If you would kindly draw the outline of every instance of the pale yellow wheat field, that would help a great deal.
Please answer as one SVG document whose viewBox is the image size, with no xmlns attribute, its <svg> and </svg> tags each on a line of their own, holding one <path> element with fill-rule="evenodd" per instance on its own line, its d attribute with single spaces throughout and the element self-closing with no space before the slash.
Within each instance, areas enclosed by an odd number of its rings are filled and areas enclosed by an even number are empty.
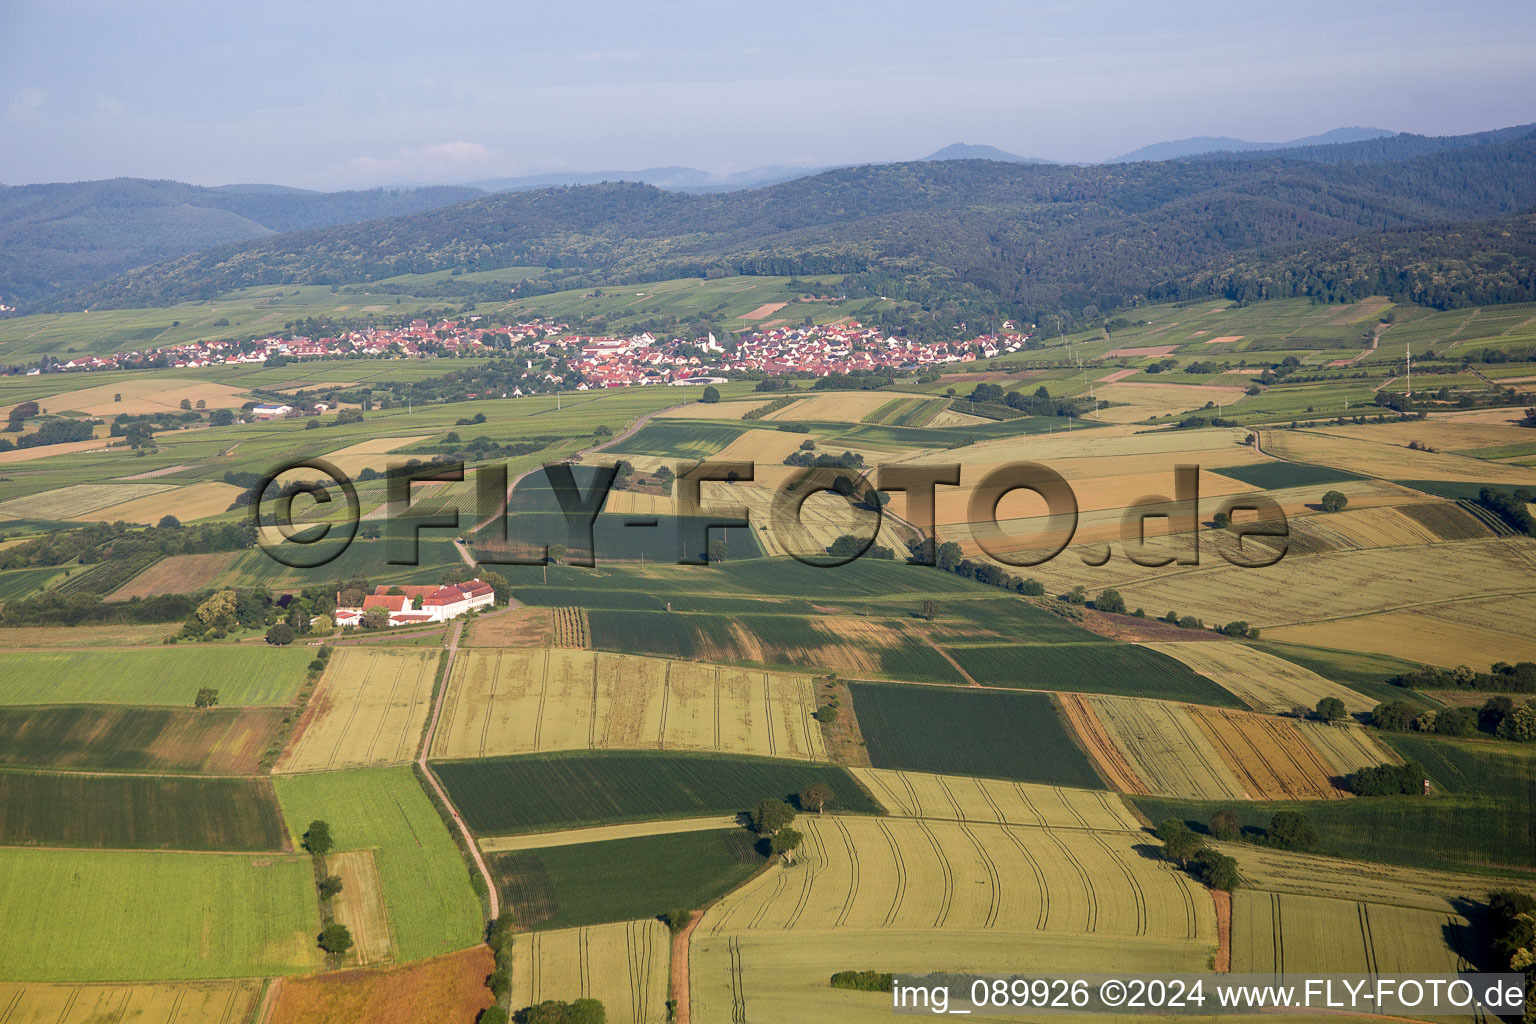
<svg viewBox="0 0 1536 1024">
<path fill-rule="evenodd" d="M 1179 660 L 1196 672 L 1209 678 L 1258 711 L 1289 711 L 1299 705 L 1312 709 L 1322 698 L 1332 696 L 1341 700 L 1349 712 L 1365 712 L 1375 706 L 1375 701 L 1289 661 L 1238 643 L 1201 642 L 1150 642 L 1143 645 Z"/>
<path fill-rule="evenodd" d="M 549 1000 L 569 1002 L 581 998 L 594 998 L 603 1002 L 610 1024 L 665 1024 L 668 1018 L 666 1006 L 669 984 L 670 938 L 667 928 L 656 919 L 520 934 L 513 939 L 512 989 L 511 1004 L 515 1011 Z"/>
<path fill-rule="evenodd" d="M 233 1024 L 249 1020 L 264 987 L 261 979 L 129 984 L 53 984 L 0 982 L 0 1010 L 4 1024 L 171 1024 Z"/>
<path fill-rule="evenodd" d="M 374 650 L 359 646 L 336 648 L 295 736 L 276 765 L 277 772 L 300 772 L 408 762 L 414 759 L 430 707 L 440 651 L 410 649 Z"/>
<path fill-rule="evenodd" d="M 811 677 L 579 650 L 549 649 L 462 651 L 449 681 L 443 718 L 433 747 L 436 758 L 475 757 L 575 749 L 659 749 L 702 750 L 816 760 L 827 758 L 819 724 L 814 720 L 815 700 Z"/>
<path fill-rule="evenodd" d="M 1090 705 L 1112 741 L 1153 794 L 1196 799 L 1241 799 L 1246 796 L 1243 785 L 1193 719 L 1187 706 L 1137 698 L 1088 695 L 1083 698 Z"/>
<path fill-rule="evenodd" d="M 1458 915 L 1374 903 L 1265 892 L 1243 888 L 1233 894 L 1232 971 L 1246 973 L 1301 972 L 1454 974 L 1469 967 L 1461 951 L 1446 943 L 1446 931 L 1465 942 L 1465 952 L 1479 952 L 1470 924 Z"/>
<path fill-rule="evenodd" d="M 355 943 L 352 952 L 358 964 L 365 966 L 389 961 L 393 955 L 393 945 L 385 902 L 372 850 L 362 850 L 328 855 L 326 859 L 327 871 L 342 878 L 343 890 L 331 900 L 335 920 L 348 928 Z"/>
</svg>

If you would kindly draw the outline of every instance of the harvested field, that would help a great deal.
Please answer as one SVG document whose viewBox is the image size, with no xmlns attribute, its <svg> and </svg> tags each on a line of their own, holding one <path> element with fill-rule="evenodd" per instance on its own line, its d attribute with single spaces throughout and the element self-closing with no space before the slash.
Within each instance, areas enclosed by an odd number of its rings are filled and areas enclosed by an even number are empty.
<svg viewBox="0 0 1536 1024">
<path fill-rule="evenodd" d="M 1239 780 L 1250 797 L 1261 800 L 1329 798 L 1344 797 L 1344 791 L 1334 784 L 1335 774 L 1327 760 L 1305 740 L 1293 721 L 1250 713 L 1191 707 L 1187 710 Z"/>
<path fill-rule="evenodd" d="M 256 773 L 261 759 L 289 711 L 283 708 L 261 709 L 216 708 L 203 710 L 82 705 L 13 708 L 0 706 L 0 765 L 68 769 L 246 774 Z"/>
<path fill-rule="evenodd" d="M 712 457 L 720 461 L 746 461 L 760 464 L 764 468 L 781 463 L 785 457 L 800 449 L 801 444 L 807 439 L 805 434 L 769 428 L 747 429 Z"/>
<path fill-rule="evenodd" d="M 1105 732 L 1136 775 L 1151 793 L 1201 799 L 1242 799 L 1245 795 L 1242 784 L 1192 719 L 1190 707 L 1163 702 L 1119 697 L 1090 696 L 1082 699 L 1094 711 Z"/>
<path fill-rule="evenodd" d="M 1536 471 L 1443 452 L 1428 452 L 1412 450 L 1403 445 L 1384 443 L 1303 429 L 1299 430 L 1267 430 L 1263 432 L 1263 446 L 1267 452 L 1291 461 L 1321 465 L 1394 480 L 1435 480 L 1498 483 L 1526 486 L 1536 485 Z"/>
<path fill-rule="evenodd" d="M 1489 540 L 1443 545 L 1337 551 L 1308 557 L 1288 557 L 1260 571 L 1219 564 L 1143 581 L 1137 580 L 1117 584 L 1128 605 L 1157 609 L 1171 608 L 1212 621 L 1227 621 L 1238 607 L 1257 626 L 1276 627 L 1392 611 L 1399 607 L 1422 605 L 1428 598 L 1443 602 L 1487 596 L 1491 582 L 1505 583 L 1498 590 L 1516 590 L 1521 580 L 1510 572 L 1517 559 L 1536 558 L 1536 541 L 1523 539 Z M 1313 645 L 1360 650 L 1354 644 L 1385 639 L 1372 630 L 1351 626 L 1344 632 L 1360 634 L 1350 644 L 1317 643 Z M 1403 588 L 1403 579 L 1414 579 L 1415 587 Z M 1403 653 L 1403 657 L 1419 660 L 1419 655 Z"/>
<path fill-rule="evenodd" d="M 1097 378 L 1096 383 L 1113 383 L 1133 376 L 1142 371 L 1138 368 L 1133 367 L 1113 371 L 1101 377 Z"/>
<path fill-rule="evenodd" d="M 1374 547 L 1392 547 L 1441 543 L 1450 540 L 1486 539 L 1492 532 L 1452 503 L 1445 502 L 1422 503 L 1349 509 L 1339 513 L 1323 515 L 1308 515 L 1292 520 L 1294 543 L 1299 542 L 1320 551 Z M 1429 515 L 1449 532 L 1456 532 L 1458 536 L 1444 536 L 1413 511 L 1420 508 L 1440 511 Z"/>
<path fill-rule="evenodd" d="M 968 777 L 856 767 L 851 772 L 895 817 L 986 822 L 1043 827 L 1056 826 L 1091 829 L 1097 831 L 1138 831 L 1142 826 L 1117 796 L 1097 791 Z"/>
<path fill-rule="evenodd" d="M 155 647 L 162 645 L 165 637 L 180 630 L 170 623 L 120 624 L 101 626 L 78 625 L 65 629 L 54 626 L 20 627 L 5 628 L 0 636 L 8 650 L 24 651 L 42 648 L 64 648 L 75 649 L 136 646 Z M 0 661 L 0 678 L 4 674 L 3 661 Z M 12 703 L 16 702 L 0 699 L 0 703 Z"/>
<path fill-rule="evenodd" d="M 471 647 L 524 646 L 543 647 L 553 642 L 553 618 L 551 609 L 536 607 L 522 607 L 478 616 L 470 622 L 462 644 Z"/>
<path fill-rule="evenodd" d="M 119 414 L 135 415 L 163 412 L 179 412 L 181 400 L 187 399 L 195 406 L 198 401 L 206 402 L 207 408 L 239 408 L 250 397 L 236 388 L 212 382 L 154 376 L 65 392 L 36 400 L 42 409 L 50 413 L 78 412 L 110 418 Z M 0 414 L 8 413 L 11 405 L 0 409 Z"/>
<path fill-rule="evenodd" d="M 814 720 L 815 698 L 810 677 L 574 650 L 505 650 L 463 651 L 455 664 L 432 756 L 457 758 L 565 750 L 631 749 L 692 750 L 822 760 L 827 756 L 818 723 Z"/>
<path fill-rule="evenodd" d="M 200 554 L 166 556 L 149 566 L 107 597 L 106 600 L 116 601 L 169 593 L 191 593 L 210 587 L 214 581 L 230 568 L 240 553 L 235 551 Z"/>
<path fill-rule="evenodd" d="M 0 982 L 0 1007 L 6 1010 L 5 1024 L 115 1024 L 130 1021 L 134 1024 L 240 1024 L 251 1017 L 264 986 L 261 980 L 133 984 L 49 985 Z"/>
<path fill-rule="evenodd" d="M 0 977 L 28 981 L 132 981 L 177 978 L 245 978 L 319 970 L 323 959 L 313 940 L 320 926 L 309 857 L 0 848 L 0 935 L 26 935 L 26 942 L 0 941 Z"/>
<path fill-rule="evenodd" d="M 433 649 L 380 649 L 376 647 L 338 647 L 275 770 L 282 772 L 322 770 L 406 762 L 414 759 L 428 715 L 441 652 Z"/>
<path fill-rule="evenodd" d="M 221 514 L 243 493 L 241 488 L 218 481 L 208 481 L 183 486 L 96 510 L 92 512 L 73 515 L 68 518 L 85 521 L 124 522 L 149 525 L 157 524 L 164 516 L 170 515 L 185 523 Z"/>
<path fill-rule="evenodd" d="M 879 391 L 861 391 L 857 392 L 820 392 L 764 416 L 762 420 L 775 422 L 782 421 L 835 422 L 858 423 L 893 398 L 890 393 Z"/>
<path fill-rule="evenodd" d="M 1142 854 L 1146 834 L 922 819 L 811 816 L 797 821 L 806 839 L 792 866 L 776 865 L 721 900 L 704 915 L 694 940 L 761 931 L 846 931 L 853 943 L 860 932 L 889 930 L 966 931 L 1154 936 L 1170 941 L 1214 939 L 1214 909 L 1208 894 L 1164 861 Z"/>
<path fill-rule="evenodd" d="M 99 650 L 15 651 L 0 654 L 0 704 L 18 705 L 84 703 L 167 704 L 191 708 L 198 689 L 212 681 L 216 684 L 225 707 L 290 703 L 295 697 L 311 654 L 302 648 L 259 646 L 198 645 L 115 651 L 110 658 L 100 656 Z M 51 631 L 55 641 L 72 635 L 75 630 Z"/>
<path fill-rule="evenodd" d="M 518 1011 L 547 1000 L 572 1001 L 579 998 L 592 998 L 603 1002 L 609 1024 L 666 1024 L 671 939 L 665 926 L 655 919 L 516 935 L 513 950 L 511 1005 Z"/>
<path fill-rule="evenodd" d="M 786 302 L 770 302 L 765 303 L 746 313 L 742 314 L 741 319 L 746 320 L 761 320 L 766 319 L 787 304 Z"/>
<path fill-rule="evenodd" d="M 1483 539 L 1489 535 L 1489 528 L 1458 504 L 1451 502 L 1421 502 L 1397 507 L 1397 511 L 1416 520 L 1432 532 L 1438 540 L 1453 541 Z"/>
<path fill-rule="evenodd" d="M 1243 335 L 1227 335 L 1206 339 L 1205 344 L 1214 344 L 1241 341 L 1245 336 Z"/>
<path fill-rule="evenodd" d="M 329 854 L 326 858 L 327 873 L 341 877 L 343 889 L 332 901 L 332 909 L 336 921 L 349 928 L 355 944 L 352 953 L 359 965 L 365 966 L 390 961 L 394 952 L 381 883 L 371 849 Z"/>
<path fill-rule="evenodd" d="M 491 995 L 483 981 L 495 967 L 489 947 L 477 945 L 465 950 L 392 970 L 352 970 L 284 980 L 269 1024 L 441 1024 L 447 1022 L 470 1021 L 491 1004 Z"/>
<path fill-rule="evenodd" d="M 1172 354 L 1180 346 L 1176 345 L 1160 345 L 1158 346 L 1128 347 L 1111 349 L 1096 357 L 1098 359 L 1160 357 Z"/>
<path fill-rule="evenodd" d="M 855 683 L 849 686 L 873 767 L 977 776 L 1091 788 L 1104 785 L 1087 757 L 1073 741 L 1059 712 L 1046 694 L 962 688 Z"/>
<path fill-rule="evenodd" d="M 15 449 L 0 453 L 0 464 L 4 464 L 33 461 L 53 456 L 85 452 L 112 447 L 112 442 L 98 439 L 88 439 L 82 441 Z"/>
<path fill-rule="evenodd" d="M 788 799 L 814 781 L 832 787 L 835 807 L 852 813 L 877 813 L 878 805 L 842 767 L 764 758 L 697 754 L 603 752 L 583 755 L 562 754 L 436 763 L 435 770 L 471 829 L 479 834 L 496 835 L 596 826 L 651 819 L 715 816 L 742 812 L 773 793 Z M 508 792 L 521 794 L 516 802 L 505 799 Z"/>
<path fill-rule="evenodd" d="M 1063 712 L 1082 746 L 1088 752 L 1100 774 L 1119 792 L 1150 795 L 1151 791 L 1143 781 L 1110 736 L 1102 721 L 1084 695 L 1061 694 L 1060 701 Z"/>
<path fill-rule="evenodd" d="M 1450 602 L 1442 604 L 1292 625 L 1265 631 L 1266 638 L 1293 643 L 1387 654 L 1407 661 L 1453 667 L 1458 664 L 1480 665 L 1500 660 L 1514 662 L 1536 659 L 1536 638 L 1529 632 L 1529 623 L 1536 620 L 1536 592 L 1524 591 L 1504 597 Z M 1484 579 L 1514 582 L 1506 565 L 1501 576 L 1489 576 Z"/>
<path fill-rule="evenodd" d="M 419 435 L 375 438 L 347 446 L 322 456 L 343 472 L 355 478 L 365 467 L 382 471 L 392 462 L 405 462 L 405 457 L 399 456 L 392 458 L 387 453 L 429 439 L 434 435 Z"/>
<path fill-rule="evenodd" d="M 1299 705 L 1312 709 L 1324 697 L 1338 697 L 1350 713 L 1369 711 L 1378 702 L 1293 663 L 1239 643 L 1219 642 L 1155 642 L 1146 645 L 1180 661 L 1195 671 L 1213 680 L 1234 694 L 1252 709 L 1258 711 L 1287 712 Z"/>
<path fill-rule="evenodd" d="M 196 851 L 280 851 L 287 845 L 271 783 L 263 778 L 184 778 L 125 775 L 0 771 L 0 844 L 19 846 Z"/>
<path fill-rule="evenodd" d="M 89 513 L 175 489 L 174 485 L 149 483 L 118 484 L 77 484 L 13 499 L 0 504 L 0 517 L 11 519 L 30 518 L 52 520 L 89 518 Z"/>
<path fill-rule="evenodd" d="M 1480 955 L 1480 945 L 1469 922 L 1461 916 L 1371 903 L 1244 889 L 1233 894 L 1232 971 L 1242 973 L 1301 972 L 1454 974 L 1471 968 L 1465 954 Z"/>
</svg>

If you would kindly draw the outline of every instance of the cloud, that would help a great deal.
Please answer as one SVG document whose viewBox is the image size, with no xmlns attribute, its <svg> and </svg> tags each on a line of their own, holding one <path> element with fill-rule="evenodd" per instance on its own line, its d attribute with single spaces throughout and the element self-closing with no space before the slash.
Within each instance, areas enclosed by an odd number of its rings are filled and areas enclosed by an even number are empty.
<svg viewBox="0 0 1536 1024">
<path fill-rule="evenodd" d="M 491 172 L 498 158 L 496 153 L 480 143 L 462 140 L 456 140 L 418 147 L 405 147 L 388 156 L 358 156 L 330 168 L 322 175 L 325 179 L 355 185 L 397 184 L 464 180 Z"/>
<path fill-rule="evenodd" d="M 48 95 L 46 91 L 35 87 L 26 87 L 16 94 L 6 111 L 6 119 L 11 120 L 20 120 L 26 118 L 39 111 L 47 101 Z"/>
</svg>

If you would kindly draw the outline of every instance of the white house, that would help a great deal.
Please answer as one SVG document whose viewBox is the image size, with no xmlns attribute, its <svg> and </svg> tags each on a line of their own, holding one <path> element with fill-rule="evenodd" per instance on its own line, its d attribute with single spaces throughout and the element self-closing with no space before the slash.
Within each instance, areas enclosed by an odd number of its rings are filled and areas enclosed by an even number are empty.
<svg viewBox="0 0 1536 1024">
<path fill-rule="evenodd" d="M 494 604 L 495 594 L 492 587 L 477 578 L 460 584 L 436 586 L 376 586 L 374 593 L 365 596 L 361 605 L 349 606 L 343 604 L 341 593 L 337 594 L 333 621 L 337 626 L 360 625 L 365 611 L 378 607 L 388 610 L 390 626 L 415 625 L 445 621 Z"/>
</svg>

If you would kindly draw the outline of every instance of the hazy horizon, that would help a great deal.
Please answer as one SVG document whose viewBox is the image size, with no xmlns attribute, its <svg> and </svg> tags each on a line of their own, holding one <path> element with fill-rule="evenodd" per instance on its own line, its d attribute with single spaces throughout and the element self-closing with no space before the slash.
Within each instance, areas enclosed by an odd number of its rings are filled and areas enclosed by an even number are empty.
<svg viewBox="0 0 1536 1024">
<path fill-rule="evenodd" d="M 940 10 L 856 1 L 833 10 L 803 2 L 779 6 L 772 17 L 685 0 L 639 10 L 576 2 L 555 10 L 480 9 L 460 1 L 428 10 L 391 0 L 375 5 L 303 5 L 281 0 L 253 14 L 175 0 L 133 10 L 90 0 L 12 0 L 0 10 L 9 55 L 0 73 L 0 121 L 9 143 L 0 154 L 0 181 L 10 185 L 132 176 L 215 184 L 256 182 L 325 189 L 455 183 L 547 172 L 687 166 L 718 173 L 776 165 L 803 167 L 916 159 L 954 142 L 991 145 L 1020 155 L 1068 162 L 1105 160 L 1155 142 L 1201 135 L 1279 142 L 1349 125 L 1439 135 L 1483 130 L 1532 121 L 1528 97 L 1536 92 L 1536 10 L 1507 0 L 1457 12 L 1430 3 L 1366 3 L 1349 10 L 1314 2 L 1259 13 L 1205 3 L 1170 6 L 1115 3 L 1090 13 L 1068 4 L 1019 5 L 970 0 Z M 1376 56 L 1358 59 L 1367 38 Z"/>
</svg>

